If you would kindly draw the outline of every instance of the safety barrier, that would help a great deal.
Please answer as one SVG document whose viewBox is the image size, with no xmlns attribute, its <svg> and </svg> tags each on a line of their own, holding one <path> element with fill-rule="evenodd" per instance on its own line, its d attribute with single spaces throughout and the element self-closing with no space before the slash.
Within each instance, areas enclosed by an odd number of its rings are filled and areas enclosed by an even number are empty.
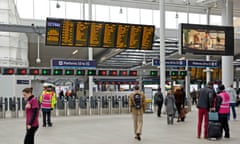
<svg viewBox="0 0 240 144">
<path fill-rule="evenodd" d="M 90 97 L 82 96 L 78 98 L 76 97 L 69 97 L 68 100 L 63 98 L 58 97 L 55 110 L 52 111 L 53 115 L 58 116 L 71 116 L 92 115 L 107 115 L 116 114 L 129 113 L 128 96 L 126 95 L 116 95 L 112 96 L 108 95 L 104 95 L 100 96 L 94 96 Z M 25 98 L 19 97 L 0 97 L 0 118 L 7 118 L 5 117 L 13 118 L 24 117 L 25 115 L 25 108 L 26 102 Z"/>
</svg>

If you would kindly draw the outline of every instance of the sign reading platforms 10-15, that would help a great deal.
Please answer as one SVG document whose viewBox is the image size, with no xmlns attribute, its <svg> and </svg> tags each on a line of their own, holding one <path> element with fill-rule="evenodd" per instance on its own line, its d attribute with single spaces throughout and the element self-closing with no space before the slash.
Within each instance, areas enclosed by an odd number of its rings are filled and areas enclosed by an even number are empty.
<svg viewBox="0 0 240 144">
<path fill-rule="evenodd" d="M 61 19 L 47 18 L 46 31 L 46 39 L 45 44 L 51 46 L 58 46 L 81 47 L 97 47 L 127 49 L 132 49 L 151 50 L 154 37 L 155 27 L 152 25 L 136 25 L 132 24 L 114 23 L 91 21 L 75 20 Z"/>
</svg>

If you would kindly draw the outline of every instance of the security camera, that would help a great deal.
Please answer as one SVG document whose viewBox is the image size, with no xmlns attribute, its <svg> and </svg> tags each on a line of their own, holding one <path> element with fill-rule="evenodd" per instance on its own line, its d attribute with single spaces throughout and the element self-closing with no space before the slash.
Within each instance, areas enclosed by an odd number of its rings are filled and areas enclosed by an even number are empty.
<svg viewBox="0 0 240 144">
<path fill-rule="evenodd" d="M 41 59 L 39 58 L 37 58 L 36 61 L 36 63 L 41 63 Z"/>
<path fill-rule="evenodd" d="M 56 8 L 60 8 L 60 4 L 58 3 L 56 3 Z"/>
</svg>

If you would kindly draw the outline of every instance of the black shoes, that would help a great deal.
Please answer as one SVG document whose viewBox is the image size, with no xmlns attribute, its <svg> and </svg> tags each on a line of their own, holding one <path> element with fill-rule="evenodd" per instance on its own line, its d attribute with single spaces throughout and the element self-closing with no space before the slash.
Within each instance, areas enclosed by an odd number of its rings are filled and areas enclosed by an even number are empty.
<svg viewBox="0 0 240 144">
<path fill-rule="evenodd" d="M 140 142 L 141 140 L 140 133 L 139 135 L 138 133 L 135 137 L 135 139 L 139 140 Z"/>
<path fill-rule="evenodd" d="M 43 124 L 43 127 L 46 127 L 46 124 Z"/>
<path fill-rule="evenodd" d="M 52 127 L 52 123 L 50 123 L 49 122 L 48 127 Z"/>
</svg>

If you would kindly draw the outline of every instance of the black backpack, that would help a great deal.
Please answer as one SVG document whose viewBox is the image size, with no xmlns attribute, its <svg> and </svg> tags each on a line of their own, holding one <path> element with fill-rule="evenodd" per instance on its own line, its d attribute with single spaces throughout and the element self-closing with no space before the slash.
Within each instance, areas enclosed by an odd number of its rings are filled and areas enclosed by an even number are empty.
<svg viewBox="0 0 240 144">
<path fill-rule="evenodd" d="M 141 103 L 142 99 L 141 101 L 141 95 L 139 93 L 135 93 L 137 94 L 134 94 L 133 98 L 134 104 L 135 109 L 141 109 L 142 105 L 142 101 Z"/>
</svg>

